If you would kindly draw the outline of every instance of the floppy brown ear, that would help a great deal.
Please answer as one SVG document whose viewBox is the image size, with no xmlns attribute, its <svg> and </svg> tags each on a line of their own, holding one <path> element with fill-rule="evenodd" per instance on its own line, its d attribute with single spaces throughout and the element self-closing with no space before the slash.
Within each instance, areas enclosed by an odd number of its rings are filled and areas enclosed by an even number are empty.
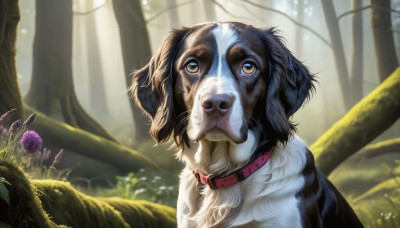
<svg viewBox="0 0 400 228">
<path fill-rule="evenodd" d="M 131 89 L 132 95 L 136 103 L 147 115 L 151 120 L 150 132 L 153 138 L 159 143 L 167 141 L 173 131 L 176 120 L 176 117 L 173 102 L 173 92 L 174 74 L 173 65 L 175 57 L 181 42 L 188 32 L 188 28 L 180 28 L 172 31 L 165 39 L 161 47 L 145 67 L 132 73 L 132 82 Z"/>
<path fill-rule="evenodd" d="M 287 141 L 289 137 L 295 129 L 295 124 L 290 121 L 289 117 L 295 113 L 298 110 L 314 88 L 313 84 L 314 80 L 314 76 L 309 71 L 286 47 L 283 43 L 280 37 L 276 33 L 273 27 L 262 32 L 261 38 L 266 50 L 266 55 L 269 62 L 269 74 L 267 77 L 268 88 L 266 98 L 266 114 L 269 127 L 281 142 Z"/>
</svg>

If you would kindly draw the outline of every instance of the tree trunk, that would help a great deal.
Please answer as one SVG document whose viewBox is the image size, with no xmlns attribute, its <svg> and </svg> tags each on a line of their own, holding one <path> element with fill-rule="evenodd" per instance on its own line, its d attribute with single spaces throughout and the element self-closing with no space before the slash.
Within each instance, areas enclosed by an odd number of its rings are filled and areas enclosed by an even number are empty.
<svg viewBox="0 0 400 228">
<path fill-rule="evenodd" d="M 356 154 L 353 159 L 360 161 L 365 159 L 369 159 L 389 153 L 400 153 L 400 137 L 382 141 L 367 146 Z"/>
<path fill-rule="evenodd" d="M 33 59 L 33 70 L 30 90 L 25 99 L 27 103 L 43 113 L 54 118 L 64 121 L 72 126 L 80 128 L 108 139 L 114 140 L 110 134 L 99 124 L 85 112 L 79 103 L 74 90 L 72 71 L 72 0 L 41 0 L 36 2 L 36 30 L 34 42 Z"/>
<path fill-rule="evenodd" d="M 310 148 L 316 159 L 317 166 L 327 175 L 333 170 L 342 162 L 361 148 L 378 136 L 395 122 L 400 116 L 400 66 L 383 82 L 372 92 L 352 108 L 342 119 L 337 122 L 313 144 Z"/>
<path fill-rule="evenodd" d="M 303 33 L 303 28 L 299 27 L 301 26 L 296 26 L 296 47 L 295 45 L 296 50 L 295 54 L 298 56 L 301 56 L 302 49 Z M 297 19 L 299 23 L 303 23 L 304 17 L 304 2 L 302 1 L 298 1 L 297 6 Z"/>
<path fill-rule="evenodd" d="M 112 1 L 115 14 L 120 30 L 121 47 L 122 51 L 125 71 L 125 76 L 127 87 L 131 86 L 131 76 L 132 70 L 137 70 L 144 66 L 149 62 L 151 55 L 151 50 L 150 43 L 144 18 L 139 0 L 120 0 L 116 1 Z M 134 140 L 137 144 L 147 140 L 152 140 L 149 133 L 149 128 L 148 119 L 136 105 L 132 99 L 130 99 L 130 104 L 133 115 L 135 126 L 135 136 Z"/>
<path fill-rule="evenodd" d="M 101 60 L 101 56 L 99 51 L 99 47 L 97 29 L 96 18 L 96 14 L 92 13 L 86 16 L 87 24 L 85 31 L 86 31 L 86 39 L 88 58 L 89 81 L 90 87 L 89 96 L 90 106 L 90 110 L 95 113 L 97 113 L 98 118 L 104 119 L 108 118 L 109 111 L 106 97 L 107 91 L 104 84 L 104 76 L 102 68 Z M 90 9 L 95 7 L 94 0 L 86 1 L 86 9 Z"/>
<path fill-rule="evenodd" d="M 205 10 L 205 16 L 207 21 L 212 22 L 218 21 L 217 20 L 217 18 L 214 5 L 211 1 L 212 0 L 204 0 L 206 1 L 202 1 L 204 12 Z"/>
<path fill-rule="evenodd" d="M 325 19 L 329 33 L 330 38 L 336 66 L 337 72 L 342 93 L 342 97 L 346 110 L 348 110 L 352 107 L 351 98 L 348 70 L 346 59 L 339 26 L 336 15 L 335 9 L 332 0 L 321 0 L 321 2 L 324 12 Z"/>
<path fill-rule="evenodd" d="M 16 107 L 17 109 L 13 116 L 13 120 L 21 119 L 23 110 L 21 98 L 17 79 L 16 60 L 15 61 L 16 50 L 17 25 L 20 19 L 18 1 L 12 0 L 2 0 L 0 3 L 0 115 Z"/>
<path fill-rule="evenodd" d="M 157 165 L 141 154 L 131 149 L 110 140 L 100 137 L 91 134 L 79 129 L 71 127 L 62 123 L 47 117 L 41 113 L 27 107 L 25 107 L 26 112 L 25 117 L 32 113 L 36 113 L 36 117 L 31 127 L 31 128 L 35 130 L 45 139 L 55 145 L 69 151 L 72 151 L 81 155 L 92 158 L 99 161 L 112 166 L 124 172 L 130 172 L 137 171 L 143 168 L 150 169 L 156 169 Z"/>
<path fill-rule="evenodd" d="M 353 38 L 352 70 L 351 77 L 352 106 L 356 103 L 362 98 L 363 94 L 363 31 L 362 26 L 363 28 L 363 23 L 362 10 L 354 13 L 352 18 Z M 362 8 L 362 0 L 352 0 L 352 6 L 353 10 Z"/>
<path fill-rule="evenodd" d="M 375 50 L 378 66 L 379 76 L 381 82 L 393 71 L 399 66 L 395 50 L 393 35 L 393 30 L 391 20 L 391 10 L 390 0 L 371 0 L 371 4 L 372 8 L 371 13 L 371 21 L 373 30 L 373 34 L 375 46 Z"/>
<path fill-rule="evenodd" d="M 174 6 L 178 5 L 177 4 L 176 0 L 169 0 L 166 5 L 168 6 L 166 7 L 173 7 L 175 8 L 170 8 L 169 13 L 168 11 L 169 23 L 171 28 L 178 28 L 176 27 L 180 26 L 179 17 L 178 9 L 175 7 Z"/>
</svg>

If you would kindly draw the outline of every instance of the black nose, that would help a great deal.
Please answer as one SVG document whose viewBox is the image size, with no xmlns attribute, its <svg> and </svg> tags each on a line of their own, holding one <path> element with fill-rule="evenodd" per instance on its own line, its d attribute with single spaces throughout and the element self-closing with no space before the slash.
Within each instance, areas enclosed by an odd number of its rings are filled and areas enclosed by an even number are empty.
<svg viewBox="0 0 400 228">
<path fill-rule="evenodd" d="M 227 113 L 232 106 L 233 100 L 232 96 L 231 96 L 227 94 L 215 94 L 213 95 L 205 95 L 202 97 L 201 104 L 203 108 L 203 110 L 207 115 L 211 115 L 215 113 L 217 113 L 223 116 Z"/>
</svg>

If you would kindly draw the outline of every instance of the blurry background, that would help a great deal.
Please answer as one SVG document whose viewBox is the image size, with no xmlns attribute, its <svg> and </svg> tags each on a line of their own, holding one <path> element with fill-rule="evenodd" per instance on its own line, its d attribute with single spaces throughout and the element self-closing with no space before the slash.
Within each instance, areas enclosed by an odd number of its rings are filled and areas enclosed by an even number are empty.
<svg viewBox="0 0 400 228">
<path fill-rule="evenodd" d="M 332 1 L 335 13 L 338 19 L 331 22 L 326 21 L 320 0 L 272 0 L 268 1 L 214 0 L 203 1 L 197 0 L 188 1 L 172 0 L 167 1 L 143 0 L 139 3 L 145 20 L 143 24 L 137 26 L 135 21 L 126 21 L 125 32 L 141 26 L 146 29 L 134 31 L 137 36 L 142 36 L 141 31 L 147 32 L 152 54 L 159 48 L 165 35 L 173 28 L 181 26 L 189 26 L 207 21 L 239 21 L 259 27 L 276 26 L 287 42 L 288 47 L 318 78 L 317 90 L 309 103 L 295 115 L 294 120 L 299 123 L 299 134 L 307 143 L 312 143 L 348 110 L 344 101 L 351 101 L 350 95 L 344 97 L 338 77 L 347 77 L 349 94 L 357 90 L 361 91 L 356 100 L 372 91 L 380 82 L 374 43 L 370 8 L 347 14 L 355 8 L 354 3 L 358 2 L 360 8 L 372 5 L 370 0 L 350 1 Z M 132 136 L 135 132 L 133 120 L 127 94 L 123 57 L 121 49 L 120 32 L 111 0 L 73 0 L 73 56 L 72 60 L 75 89 L 80 102 L 87 111 L 118 139 L 131 143 Z M 35 1 L 20 1 L 22 18 L 18 30 L 17 60 L 21 89 L 24 96 L 28 92 L 32 73 L 33 42 L 35 33 Z M 400 52 L 400 1 L 393 0 L 390 7 L 398 12 L 391 13 L 395 52 L 398 56 Z M 328 23 L 337 23 L 339 27 L 336 36 L 341 39 L 342 47 L 336 47 L 337 40 L 331 41 Z M 344 53 L 345 65 L 341 66 L 347 75 L 340 75 L 334 57 L 335 51 Z M 136 51 L 137 58 L 148 60 L 147 54 Z M 399 124 L 395 124 L 391 133 L 399 135 Z M 356 84 L 351 85 L 352 78 L 357 74 L 361 75 Z M 361 17 L 357 25 L 352 23 L 354 15 Z M 132 63 L 127 69 L 141 68 Z M 128 48 L 143 45 L 137 43 Z M 354 55 L 360 62 L 355 64 Z"/>
<path fill-rule="evenodd" d="M 20 0 L 21 19 L 17 31 L 17 64 L 19 84 L 24 103 L 52 118 L 70 124 L 65 129 L 77 133 L 84 140 L 88 139 L 86 147 L 76 143 L 80 140 L 58 137 L 48 133 L 44 145 L 53 150 L 64 148 L 65 152 L 58 168 L 71 171 L 67 179 L 85 191 L 104 196 L 117 195 L 128 198 L 143 198 L 174 206 L 177 192 L 177 177 L 180 167 L 168 145 L 153 147 L 154 143 L 147 134 L 148 120 L 133 106 L 127 88 L 130 80 L 129 73 L 145 65 L 160 46 L 166 34 L 173 28 L 192 25 L 208 21 L 240 21 L 258 27 L 276 27 L 285 39 L 288 47 L 317 77 L 316 91 L 309 102 L 292 117 L 298 124 L 298 133 L 310 146 L 339 120 L 359 101 L 380 85 L 399 66 L 400 54 L 400 0 L 302 0 L 168 0 L 163 1 L 153 0 Z M 343 157 L 335 159 L 340 166 L 329 171 L 329 177 L 345 195 L 365 223 L 373 227 L 380 225 L 387 227 L 400 226 L 400 152 L 400 135 L 399 110 L 391 110 L 390 124 L 372 143 L 390 140 L 390 144 L 373 145 L 379 149 L 371 153 L 371 147 L 343 152 L 356 155 L 342 163 Z M 132 154 L 136 150 L 162 169 L 157 171 L 152 170 L 147 160 L 130 163 L 124 163 L 124 152 Z M 104 139 L 89 137 L 74 128 L 85 130 L 118 143 L 124 147 L 91 147 Z M 391 97 L 397 104 L 400 97 Z M 108 189 L 92 187 L 97 184 Z M 337 134 L 347 130 L 339 129 Z M 350 117 L 350 122 L 358 122 Z"/>
</svg>

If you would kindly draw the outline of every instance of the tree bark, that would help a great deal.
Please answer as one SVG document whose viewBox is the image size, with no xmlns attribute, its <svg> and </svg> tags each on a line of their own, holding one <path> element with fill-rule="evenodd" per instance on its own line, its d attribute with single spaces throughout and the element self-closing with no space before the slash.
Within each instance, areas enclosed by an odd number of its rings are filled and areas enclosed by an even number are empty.
<svg viewBox="0 0 400 228">
<path fill-rule="evenodd" d="M 362 11 L 354 13 L 352 17 L 353 39 L 352 67 L 351 80 L 351 86 L 352 98 L 351 100 L 353 105 L 361 99 L 363 95 L 363 31 L 362 26 L 363 28 L 363 22 Z M 353 10 L 358 9 L 362 7 L 362 0 L 352 0 L 352 6 Z"/>
<path fill-rule="evenodd" d="M 335 9 L 332 0 L 321 0 L 321 2 L 324 12 L 325 19 L 329 33 L 330 38 L 336 66 L 337 72 L 342 93 L 342 97 L 346 110 L 348 110 L 352 107 L 351 98 L 348 69 L 346 61 L 346 57 L 344 51 L 343 43 L 342 42 L 340 30 L 336 15 Z"/>
<path fill-rule="evenodd" d="M 132 70 L 136 70 L 146 65 L 150 59 L 151 55 L 151 50 L 150 43 L 144 18 L 139 0 L 120 0 L 116 1 L 112 1 L 115 15 L 119 26 L 120 32 L 121 46 L 123 57 L 125 73 L 125 78 L 128 89 L 131 84 L 131 74 Z M 143 113 L 136 105 L 132 99 L 130 99 L 130 103 L 135 125 L 135 136 L 134 141 L 137 143 L 142 143 L 143 141 L 152 140 L 149 133 L 149 126 L 147 117 Z"/>
<path fill-rule="evenodd" d="M 377 60 L 380 81 L 383 81 L 392 71 L 396 69 L 399 65 L 396 54 L 393 36 L 393 31 L 392 27 L 390 9 L 391 9 L 390 0 L 371 0 L 371 4 L 372 8 L 371 13 L 371 21 L 372 25 L 374 42 L 375 46 L 375 52 Z"/>
<path fill-rule="evenodd" d="M 337 122 L 314 143 L 310 148 L 315 157 L 317 166 L 327 175 L 346 159 L 379 135 L 394 123 L 400 116 L 400 66 L 383 82 L 372 92 L 357 104 L 341 119 Z"/>
<path fill-rule="evenodd" d="M 115 141 L 109 133 L 89 115 L 84 111 L 77 98 L 74 89 L 72 70 L 72 0 L 41 0 L 36 2 L 36 30 L 34 42 L 33 59 L 33 70 L 30 90 L 25 98 L 26 102 L 41 112 L 56 119 L 64 121 L 72 126 L 77 127 L 111 140 Z"/>
<path fill-rule="evenodd" d="M 13 114 L 12 120 L 21 119 L 23 111 L 21 96 L 19 92 L 18 79 L 17 81 L 16 59 L 15 60 L 16 52 L 17 25 L 20 19 L 20 15 L 18 1 L 12 0 L 2 0 L 0 3 L 0 115 L 12 109 L 17 108 L 17 111 Z"/>
</svg>

